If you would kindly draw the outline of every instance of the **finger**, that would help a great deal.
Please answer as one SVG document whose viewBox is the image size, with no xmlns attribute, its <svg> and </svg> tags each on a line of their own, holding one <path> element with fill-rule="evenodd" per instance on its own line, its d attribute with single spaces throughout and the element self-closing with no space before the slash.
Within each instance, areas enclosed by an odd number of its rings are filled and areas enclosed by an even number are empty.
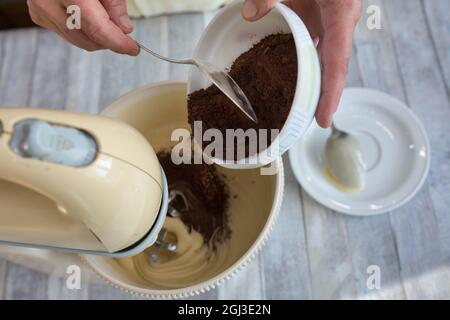
<svg viewBox="0 0 450 320">
<path fill-rule="evenodd" d="M 331 126 L 332 118 L 337 109 L 345 84 L 348 71 L 349 60 L 352 52 L 352 36 L 354 29 L 354 25 L 346 20 L 342 20 L 332 24 L 325 28 L 324 36 L 321 42 L 322 83 L 322 90 L 316 114 L 316 120 L 320 126 L 326 128 Z"/>
<path fill-rule="evenodd" d="M 320 40 L 320 38 L 315 36 L 312 38 L 314 46 L 317 48 L 319 44 Z"/>
<path fill-rule="evenodd" d="M 105 49 L 96 43 L 85 36 L 81 31 L 77 30 L 70 30 L 61 28 L 52 21 L 47 22 L 53 26 L 52 30 L 58 34 L 61 37 L 79 48 L 83 49 L 90 52 L 98 50 Z"/>
<path fill-rule="evenodd" d="M 102 48 L 88 38 L 79 30 L 68 30 L 65 24 L 66 16 L 64 7 L 57 6 L 43 7 L 41 8 L 30 1 L 28 1 L 30 15 L 35 23 L 56 33 L 62 38 L 80 48 L 90 51 L 98 50 Z M 43 11 L 45 8 L 46 12 Z"/>
<path fill-rule="evenodd" d="M 35 24 L 42 27 L 46 27 L 44 24 L 44 22 L 41 15 L 39 14 L 35 6 L 32 2 L 31 0 L 27 0 L 28 11 L 31 19 Z"/>
<path fill-rule="evenodd" d="M 276 0 L 245 0 L 242 11 L 242 14 L 245 19 L 249 21 L 254 21 L 258 20 L 264 16 L 276 5 L 278 1 Z"/>
<path fill-rule="evenodd" d="M 133 26 L 128 14 L 125 0 L 101 0 L 101 2 L 108 13 L 111 19 L 116 25 L 120 27 L 123 32 L 127 34 L 133 32 Z"/>
<path fill-rule="evenodd" d="M 49 23 L 49 19 L 47 18 L 46 7 L 48 3 L 41 1 L 31 0 L 27 0 L 27 3 L 29 14 L 33 22 L 41 27 L 53 30 L 51 23 Z M 62 9 L 58 6 L 53 6 L 54 11 L 55 9 L 60 10 Z"/>
<path fill-rule="evenodd" d="M 82 24 L 84 24 L 83 32 L 93 41 L 102 46 L 118 53 L 133 55 L 139 55 L 139 48 L 135 42 L 131 38 L 124 34 L 122 30 L 113 22 L 110 19 L 108 14 L 100 3 L 96 1 L 89 1 L 89 5 L 87 5 L 82 8 Z"/>
<path fill-rule="evenodd" d="M 292 9 L 301 19 L 306 26 L 309 32 L 312 37 L 321 37 L 323 33 L 321 19 L 321 15 L 320 8 L 316 1 L 317 0 L 289 0 L 287 1 L 283 1 L 283 3 Z"/>
<path fill-rule="evenodd" d="M 322 44 L 322 90 L 316 115 L 317 122 L 322 127 L 326 128 L 330 126 L 332 117 L 336 110 L 345 84 L 348 70 L 348 64 L 351 53 L 352 46 L 351 29 L 347 31 L 340 27 L 341 31 L 335 30 L 326 30 Z"/>
<path fill-rule="evenodd" d="M 134 56 L 139 54 L 139 48 L 135 42 L 128 36 L 111 20 L 109 15 L 103 6 L 99 1 L 85 0 L 78 0 L 78 5 L 80 6 L 81 14 L 81 20 L 82 32 L 92 41 L 101 47 L 106 48 L 118 53 L 132 55 Z M 68 3 L 74 0 L 64 0 Z"/>
</svg>

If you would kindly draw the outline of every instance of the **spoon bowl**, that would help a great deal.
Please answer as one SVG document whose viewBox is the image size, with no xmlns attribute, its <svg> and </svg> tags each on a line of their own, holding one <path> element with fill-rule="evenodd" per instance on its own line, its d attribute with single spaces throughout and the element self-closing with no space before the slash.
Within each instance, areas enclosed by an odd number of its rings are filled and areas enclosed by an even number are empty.
<svg viewBox="0 0 450 320">
<path fill-rule="evenodd" d="M 339 189 L 346 192 L 356 192 L 361 190 L 366 185 L 366 165 L 364 161 L 361 144 L 353 134 L 340 130 L 332 123 L 332 132 L 325 145 L 325 152 L 326 164 L 325 175 L 332 184 Z"/>
</svg>

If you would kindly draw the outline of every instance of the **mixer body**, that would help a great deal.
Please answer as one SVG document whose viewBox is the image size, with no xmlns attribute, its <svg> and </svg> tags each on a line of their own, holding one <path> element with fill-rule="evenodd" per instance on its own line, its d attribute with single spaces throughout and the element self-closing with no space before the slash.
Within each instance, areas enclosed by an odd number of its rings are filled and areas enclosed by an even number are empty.
<svg viewBox="0 0 450 320">
<path fill-rule="evenodd" d="M 73 252 L 121 257 L 137 254 L 155 242 L 166 216 L 168 192 L 165 178 L 153 149 L 139 132 L 124 123 L 105 117 L 51 110 L 38 109 L 2 108 L 0 112 L 0 245 L 15 245 L 51 249 L 58 249 Z"/>
</svg>

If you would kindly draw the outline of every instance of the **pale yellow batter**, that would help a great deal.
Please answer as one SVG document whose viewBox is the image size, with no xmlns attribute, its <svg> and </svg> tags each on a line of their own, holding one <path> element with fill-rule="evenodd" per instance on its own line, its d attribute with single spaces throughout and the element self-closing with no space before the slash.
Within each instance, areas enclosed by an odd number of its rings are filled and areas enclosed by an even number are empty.
<svg viewBox="0 0 450 320">
<path fill-rule="evenodd" d="M 160 263 L 152 266 L 150 262 L 150 252 L 146 251 L 134 257 L 116 259 L 118 266 L 130 274 L 139 285 L 149 288 L 166 289 L 176 289 L 183 288 L 210 280 L 225 271 L 248 252 L 255 242 L 266 224 L 274 202 L 276 176 L 261 175 L 260 169 L 246 170 L 235 170 L 217 167 L 218 171 L 223 175 L 232 195 L 240 195 L 236 197 L 230 196 L 229 210 L 231 237 L 223 243 L 217 245 L 213 251 L 209 244 L 204 244 L 203 238 L 197 231 L 189 232 L 187 227 L 178 219 L 167 218 L 164 227 L 178 235 L 179 241 L 176 253 L 165 252 L 161 257 Z M 157 117 L 152 116 L 142 117 L 145 121 L 145 125 L 153 128 L 145 135 L 156 150 L 165 150 L 175 143 L 170 141 L 171 133 L 178 128 L 187 127 L 185 116 L 178 122 L 174 122 L 171 117 L 167 126 L 160 125 L 161 116 Z M 161 103 L 170 110 L 179 103 L 185 103 L 185 96 L 162 95 Z M 179 102 L 168 103 L 175 98 L 179 99 Z M 148 111 L 146 103 L 141 109 Z M 164 114 L 172 114 L 166 110 Z M 187 108 L 182 108 L 184 113 Z"/>
<path fill-rule="evenodd" d="M 146 281 L 150 284 L 167 288 L 177 288 L 189 286 L 198 283 L 200 279 L 207 277 L 212 277 L 221 271 L 225 262 L 227 255 L 227 246 L 219 243 L 213 251 L 211 244 L 205 244 L 201 234 L 193 230 L 190 232 L 185 224 L 178 218 L 173 218 L 167 217 L 164 226 L 170 234 L 170 241 L 177 243 L 177 248 L 175 252 L 171 252 L 167 250 L 162 250 L 158 260 L 155 264 L 150 262 L 151 247 L 133 258 L 133 263 L 138 274 Z"/>
</svg>

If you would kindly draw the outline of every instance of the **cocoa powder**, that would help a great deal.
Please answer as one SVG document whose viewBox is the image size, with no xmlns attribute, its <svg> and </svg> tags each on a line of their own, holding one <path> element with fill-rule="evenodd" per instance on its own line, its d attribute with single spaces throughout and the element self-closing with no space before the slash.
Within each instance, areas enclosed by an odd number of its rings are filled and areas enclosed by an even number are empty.
<svg viewBox="0 0 450 320">
<path fill-rule="evenodd" d="M 214 166 L 205 164 L 183 164 L 177 165 L 173 163 L 170 152 L 161 151 L 157 155 L 160 163 L 166 175 L 168 183 L 169 191 L 179 191 L 185 196 L 188 205 L 187 209 L 181 198 L 177 198 L 170 204 L 180 212 L 180 219 L 191 229 L 193 229 L 203 235 L 205 242 L 210 243 L 214 245 L 227 239 L 230 235 L 227 210 L 228 208 L 229 195 L 226 185 Z"/>
<path fill-rule="evenodd" d="M 297 57 L 295 44 L 292 34 L 274 34 L 265 38 L 235 60 L 229 73 L 246 94 L 254 109 L 259 123 L 255 123 L 242 112 L 214 85 L 194 92 L 188 98 L 188 119 L 193 131 L 194 129 L 194 121 L 202 121 L 202 133 L 211 128 L 219 129 L 225 138 L 226 129 L 269 129 L 276 129 L 281 130 L 288 116 L 293 101 L 297 79 Z M 275 137 L 269 135 L 269 139 L 262 145 L 262 141 L 258 141 L 258 150 L 262 151 L 264 145 L 268 146 Z M 249 149 L 247 140 L 245 156 L 249 156 Z M 224 145 L 223 153 L 225 157 L 228 146 Z M 236 160 L 236 151 L 233 159 L 225 158 L 229 160 Z M 205 141 L 203 148 L 209 143 Z"/>
</svg>

